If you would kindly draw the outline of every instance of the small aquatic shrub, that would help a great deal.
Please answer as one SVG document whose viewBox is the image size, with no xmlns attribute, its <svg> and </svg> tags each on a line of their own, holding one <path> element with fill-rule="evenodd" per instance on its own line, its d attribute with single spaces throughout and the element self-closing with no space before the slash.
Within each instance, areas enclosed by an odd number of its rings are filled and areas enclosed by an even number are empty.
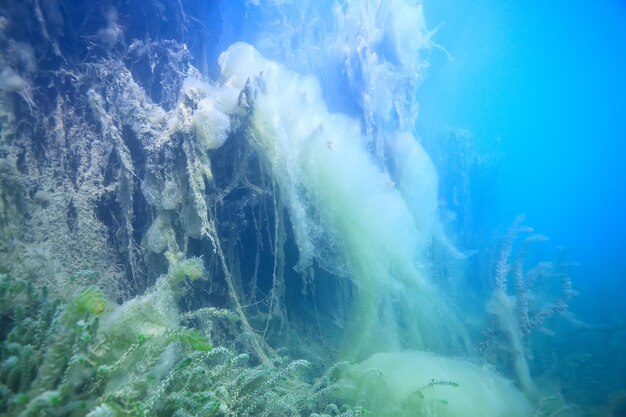
<svg viewBox="0 0 626 417">
<path fill-rule="evenodd" d="M 88 288 L 68 303 L 51 300 L 45 287 L 36 289 L 28 282 L 1 275 L 0 280 L 0 321 L 2 328 L 0 347 L 0 386 L 3 393 L 3 400 L 0 404 L 0 413 L 10 416 L 17 415 L 29 416 L 42 415 L 49 409 L 68 414 L 71 410 L 86 406 L 83 390 L 88 374 L 87 360 L 98 326 L 98 315 L 103 312 L 99 293 Z"/>
<path fill-rule="evenodd" d="M 531 335 L 534 330 L 549 332 L 544 326 L 550 318 L 567 311 L 569 300 L 578 293 L 573 290 L 568 271 L 572 264 L 566 263 L 563 254 L 557 265 L 551 262 L 541 261 L 529 269 L 526 264 L 526 256 L 530 245 L 547 240 L 545 236 L 533 233 L 533 229 L 524 225 L 524 216 L 518 216 L 511 227 L 500 250 L 495 272 L 495 287 L 486 308 L 495 326 L 487 332 L 489 337 L 481 344 L 481 349 L 486 356 L 496 362 L 495 358 L 502 356 L 508 357 L 511 369 L 518 385 L 530 398 L 537 400 L 541 398 L 531 374 L 530 360 L 532 356 Z M 540 292 L 535 289 L 541 281 L 554 281 L 552 291 L 544 289 Z M 526 235 L 517 249 L 515 245 L 520 235 Z M 497 363 L 504 370 L 507 366 Z"/>
<path fill-rule="evenodd" d="M 311 365 L 307 362 L 274 355 L 270 362 L 252 366 L 248 354 L 238 354 L 223 347 L 214 347 L 208 335 L 202 330 L 183 326 L 176 304 L 182 279 L 199 278 L 204 272 L 200 259 L 191 258 L 172 265 L 169 275 L 161 276 L 152 290 L 121 305 L 108 301 L 97 288 L 88 287 L 67 302 L 51 300 L 45 287 L 37 288 L 26 281 L 0 274 L 0 415 L 12 416 L 68 415 L 97 417 L 104 416 L 292 416 L 309 415 L 317 411 L 320 416 L 351 412 L 350 408 L 331 405 L 334 394 L 351 387 L 336 382 L 333 376 L 334 368 L 310 384 L 302 377 Z M 337 413 L 325 414 L 326 409 L 336 409 Z"/>
</svg>

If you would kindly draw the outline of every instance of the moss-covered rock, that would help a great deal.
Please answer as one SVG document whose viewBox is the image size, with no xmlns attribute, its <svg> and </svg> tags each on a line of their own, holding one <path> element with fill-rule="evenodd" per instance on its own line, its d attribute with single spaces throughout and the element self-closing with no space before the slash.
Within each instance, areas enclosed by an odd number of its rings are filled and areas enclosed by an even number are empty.
<svg viewBox="0 0 626 417">
<path fill-rule="evenodd" d="M 478 366 L 466 360 L 440 356 L 433 353 L 416 351 L 377 353 L 360 363 L 348 367 L 344 373 L 345 377 L 354 382 L 358 388 L 358 400 L 376 417 L 465 417 L 470 416 L 493 417 L 526 417 L 530 415 L 532 408 L 529 402 L 510 380 L 498 375 L 488 368 Z"/>
</svg>

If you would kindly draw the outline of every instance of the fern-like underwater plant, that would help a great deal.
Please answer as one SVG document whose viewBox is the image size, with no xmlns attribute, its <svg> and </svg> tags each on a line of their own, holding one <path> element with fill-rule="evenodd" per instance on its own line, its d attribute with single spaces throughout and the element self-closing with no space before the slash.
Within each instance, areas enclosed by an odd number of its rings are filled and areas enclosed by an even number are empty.
<svg viewBox="0 0 626 417">
<path fill-rule="evenodd" d="M 203 275 L 201 259 L 193 258 L 171 267 L 170 274 L 160 277 L 152 290 L 121 305 L 108 301 L 99 290 L 93 287 L 86 288 L 68 302 L 51 300 L 45 288 L 35 288 L 26 281 L 0 274 L 0 415 L 9 417 L 56 416 L 122 417 L 127 416 L 220 416 L 225 417 L 268 416 L 334 416 L 353 411 L 348 407 L 332 405 L 342 391 L 351 388 L 334 382 L 331 371 L 311 384 L 303 376 L 309 369 L 309 362 L 276 356 L 271 362 L 251 367 L 248 354 L 238 354 L 222 347 L 213 348 L 208 336 L 200 330 L 181 325 L 177 302 L 182 293 L 181 284 L 185 279 L 197 279 Z"/>
</svg>

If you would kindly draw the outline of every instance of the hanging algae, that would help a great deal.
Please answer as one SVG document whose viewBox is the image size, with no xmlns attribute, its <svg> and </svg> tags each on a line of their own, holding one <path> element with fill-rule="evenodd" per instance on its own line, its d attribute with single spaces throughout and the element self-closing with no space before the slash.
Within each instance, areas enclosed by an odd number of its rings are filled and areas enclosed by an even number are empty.
<svg viewBox="0 0 626 417">
<path fill-rule="evenodd" d="M 344 356 L 365 361 L 353 366 L 347 374 L 350 380 L 365 382 L 373 368 L 382 375 L 378 388 L 389 393 L 381 399 L 377 415 L 424 415 L 461 416 L 468 409 L 485 416 L 522 415 L 530 408 L 525 399 L 507 380 L 467 362 L 419 352 L 398 352 L 408 348 L 450 352 L 455 342 L 470 350 L 463 326 L 429 280 L 425 252 L 437 223 L 435 202 L 419 202 L 419 197 L 436 196 L 436 179 L 428 177 L 435 171 L 423 153 L 424 168 L 422 172 L 411 171 L 405 178 L 422 180 L 408 197 L 431 210 L 411 211 L 410 205 L 388 176 L 373 163 L 365 149 L 358 123 L 345 115 L 328 113 L 316 79 L 295 74 L 277 63 L 265 59 L 250 45 L 241 43 L 231 46 L 220 58 L 223 87 L 242 89 L 240 104 L 250 112 L 250 138 L 267 164 L 291 217 L 295 236 L 300 252 L 299 268 L 305 268 L 316 259 L 323 267 L 329 259 L 320 259 L 316 247 L 333 242 L 337 255 L 333 262 L 344 262 L 348 276 L 355 284 L 356 292 L 344 345 Z M 438 399 L 418 404 L 422 386 L 433 377 L 461 381 L 465 386 Z M 388 404 L 410 404 L 406 410 L 394 411 Z M 407 134 L 396 141 L 415 139 Z M 369 398 L 365 384 L 360 393 Z M 481 387 L 467 391 L 473 382 Z M 505 414 L 511 409 L 520 414 Z"/>
<path fill-rule="evenodd" d="M 96 361 L 74 368 L 96 385 L 88 408 L 77 414 L 109 415 L 115 411 L 147 415 L 310 415 L 314 410 L 335 416 L 355 415 L 351 410 L 330 405 L 321 411 L 319 400 L 332 384 L 328 377 L 310 387 L 293 375 L 308 366 L 304 360 L 288 363 L 264 343 L 295 345 L 302 339 L 290 335 L 277 342 L 274 330 L 310 330 L 296 305 L 308 297 L 293 297 L 296 274 L 290 270 L 293 242 L 300 250 L 296 271 L 312 288 L 325 273 L 337 279 L 322 292 L 310 291 L 318 301 L 334 291 L 343 293 L 328 299 L 351 313 L 336 320 L 347 325 L 342 357 L 358 361 L 343 372 L 345 385 L 358 384 L 361 393 L 351 398 L 377 415 L 460 415 L 459 406 L 476 415 L 514 415 L 529 409 L 524 400 L 507 381 L 464 361 L 406 349 L 430 350 L 444 356 L 473 350 L 460 321 L 430 277 L 429 247 L 434 239 L 454 254 L 437 217 L 437 171 L 411 130 L 418 112 L 414 92 L 426 63 L 415 56 L 430 42 L 418 1 L 397 0 L 386 2 L 340 2 L 333 9 L 334 23 L 317 66 L 346 75 L 351 95 L 362 115 L 329 112 L 317 79 L 292 72 L 292 61 L 283 66 L 263 58 L 250 45 L 235 44 L 221 57 L 222 80 L 212 86 L 192 67 L 184 35 L 179 41 L 131 40 L 125 48 L 121 28 L 134 26 L 125 13 L 105 12 L 106 27 L 94 34 L 107 48 L 98 59 L 76 59 L 81 64 L 58 72 L 58 101 L 52 117 L 32 117 L 49 121 L 41 135 L 49 150 L 41 155 L 26 122 L 17 136 L 15 118 L 6 122 L 0 171 L 4 201 L 18 207 L 23 194 L 32 219 L 53 219 L 46 225 L 28 223 L 18 235 L 39 243 L 52 234 L 51 250 L 60 260 L 54 283 L 67 281 L 65 269 L 76 282 L 101 276 L 103 282 L 125 283 L 124 275 L 133 282 L 131 294 L 144 294 L 89 318 L 101 325 L 88 328 L 87 358 Z M 211 349 L 203 334 L 184 330 L 183 321 L 214 307 L 179 313 L 179 270 L 171 269 L 185 256 L 202 256 L 212 281 L 186 302 L 233 307 L 237 319 L 236 342 L 262 363 L 250 368 L 246 357 L 220 348 Z M 33 405 L 66 407 L 74 396 L 59 398 L 46 392 Z M 508 414 L 489 395 L 511 399 Z M 26 150 L 26 172 L 18 165 L 21 147 Z M 24 387 L 12 386 L 10 394 L 23 400 Z M 190 21 L 184 14 L 172 13 L 172 22 Z M 83 268 L 94 259 L 104 264 L 90 271 Z M 1 359 L 14 363 L 19 347 Z M 255 258 L 252 278 L 247 274 L 248 258 Z M 32 103 L 29 90 L 21 88 L 23 102 Z M 326 355 L 336 348 L 312 343 Z M 16 214 L 2 209 L 1 221 Z M 485 383 L 479 392 L 468 381 Z M 63 352 L 68 358 L 73 354 L 70 343 Z M 68 148 L 73 163 L 64 164 Z M 15 404 L 18 415 L 26 404 Z M 112 402 L 100 402 L 113 392 Z M 20 270 L 11 264 L 11 277 Z M 3 237 L 15 234 L 5 227 Z M 45 353 L 45 340 L 37 346 Z M 141 34 L 140 39 L 160 38 Z"/>
<path fill-rule="evenodd" d="M 333 242 L 338 258 L 330 261 L 344 264 L 357 289 L 357 295 L 345 348 L 348 357 L 361 359 L 376 351 L 402 348 L 407 346 L 443 350 L 448 349 L 450 341 L 463 343 L 464 330 L 428 280 L 424 251 L 430 239 L 429 231 L 418 227 L 409 208 L 390 178 L 373 163 L 365 150 L 358 122 L 341 114 L 331 114 L 327 110 L 318 84 L 314 78 L 300 76 L 273 62 L 266 60 L 248 44 L 234 44 L 220 58 L 224 86 L 242 89 L 252 108 L 250 134 L 259 152 L 269 166 L 291 219 L 300 253 L 298 268 L 304 269 L 316 258 L 323 267 L 329 259 L 320 259 L 315 247 Z M 404 321 L 404 317 L 414 317 L 409 321 Z M 423 223 L 435 221 L 425 218 Z M 426 215 L 436 215 L 431 211 Z"/>
</svg>

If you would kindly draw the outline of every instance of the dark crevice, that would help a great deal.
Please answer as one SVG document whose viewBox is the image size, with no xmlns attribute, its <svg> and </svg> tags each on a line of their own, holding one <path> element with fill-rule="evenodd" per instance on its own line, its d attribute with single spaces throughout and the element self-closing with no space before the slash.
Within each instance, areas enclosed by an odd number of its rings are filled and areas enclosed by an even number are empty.
<svg viewBox="0 0 626 417">
<path fill-rule="evenodd" d="M 119 160 L 117 152 L 111 152 L 105 169 L 103 182 L 103 186 L 107 187 L 118 179 L 119 175 Z"/>
<path fill-rule="evenodd" d="M 72 201 L 70 201 L 67 207 L 67 225 L 70 232 L 75 232 L 77 228 L 78 224 L 78 213 L 76 208 Z"/>
<path fill-rule="evenodd" d="M 106 229 L 106 233 L 107 241 L 112 248 L 118 248 L 118 243 L 116 236 L 118 230 L 120 226 L 121 211 L 119 205 L 116 203 L 114 194 L 110 193 L 107 193 L 98 200 L 95 205 L 95 214 L 100 223 L 104 225 Z"/>
</svg>

